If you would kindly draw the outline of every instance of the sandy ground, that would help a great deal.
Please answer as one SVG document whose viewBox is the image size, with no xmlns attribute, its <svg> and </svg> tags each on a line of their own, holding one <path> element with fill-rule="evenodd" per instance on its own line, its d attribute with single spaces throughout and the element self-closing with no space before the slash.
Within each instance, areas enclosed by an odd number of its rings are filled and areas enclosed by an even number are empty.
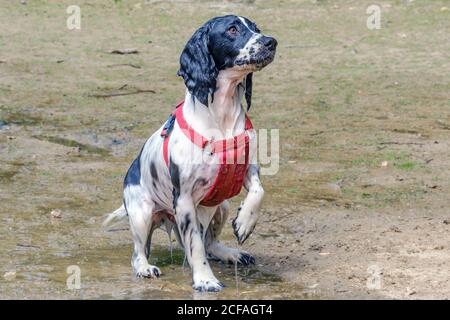
<svg viewBox="0 0 450 320">
<path fill-rule="evenodd" d="M 81 31 L 66 29 L 67 7 L 73 1 L 0 2 L 0 261 L 0 298 L 219 298 L 444 299 L 450 298 L 450 147 L 450 40 L 450 7 L 448 1 L 381 1 L 381 30 L 369 30 L 366 25 L 368 1 L 246 1 L 233 1 L 78 1 L 82 11 Z M 257 128 L 280 129 L 280 169 L 276 175 L 263 177 L 266 197 L 259 223 L 252 237 L 242 246 L 254 254 L 258 263 L 253 269 L 238 268 L 237 287 L 234 267 L 213 264 L 216 273 L 229 287 L 221 293 L 207 296 L 192 293 L 188 268 L 182 266 L 183 253 L 177 248 L 171 261 L 166 237 L 161 231 L 152 260 L 163 269 L 163 277 L 155 281 L 133 281 L 130 268 L 131 238 L 126 223 L 108 231 L 99 227 L 105 213 L 120 205 L 122 177 L 146 138 L 161 125 L 185 90 L 182 82 L 176 75 L 179 53 L 192 32 L 210 17 L 230 13 L 248 16 L 266 33 L 275 36 L 280 44 L 275 62 L 254 77 L 254 94 L 251 118 Z M 67 290 L 67 266 L 81 267 L 81 290 Z M 114 92 L 129 93 L 137 90 L 155 90 L 151 92 L 100 99 L 92 95 Z M 131 55 L 110 54 L 111 49 L 136 48 L 140 53 Z M 224 235 L 225 243 L 236 245 L 230 225 Z M 60 210 L 61 218 L 51 218 L 51 210 Z M 234 211 L 241 197 L 233 201 Z"/>
</svg>

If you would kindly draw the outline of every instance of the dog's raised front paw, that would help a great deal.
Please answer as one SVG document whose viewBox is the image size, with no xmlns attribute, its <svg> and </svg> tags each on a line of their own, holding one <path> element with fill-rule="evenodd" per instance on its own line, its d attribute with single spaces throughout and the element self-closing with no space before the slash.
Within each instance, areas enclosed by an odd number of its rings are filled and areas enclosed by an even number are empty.
<svg viewBox="0 0 450 320">
<path fill-rule="evenodd" d="M 233 230 L 239 244 L 243 244 L 253 231 L 255 227 L 256 223 L 256 218 L 248 217 L 249 216 L 243 213 L 241 211 L 235 219 L 233 219 L 232 224 Z"/>
<path fill-rule="evenodd" d="M 161 272 L 159 268 L 158 267 L 147 264 L 148 265 L 144 265 L 140 266 L 136 272 L 136 277 L 139 278 L 158 278 L 161 274 Z"/>
</svg>

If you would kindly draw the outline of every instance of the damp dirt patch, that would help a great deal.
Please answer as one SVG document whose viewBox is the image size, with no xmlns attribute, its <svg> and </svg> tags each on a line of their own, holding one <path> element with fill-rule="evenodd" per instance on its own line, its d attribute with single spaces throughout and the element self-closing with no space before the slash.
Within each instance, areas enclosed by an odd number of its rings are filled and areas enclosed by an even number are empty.
<svg viewBox="0 0 450 320">
<path fill-rule="evenodd" d="M 45 123 L 45 119 L 40 115 L 36 114 L 32 114 L 24 112 L 2 111 L 0 118 L 1 121 L 4 126 L 7 125 L 12 125 L 10 124 L 21 126 L 36 126 L 41 125 Z"/>
<path fill-rule="evenodd" d="M 106 149 L 94 146 L 88 144 L 84 144 L 77 141 L 65 138 L 54 136 L 46 136 L 40 135 L 42 136 L 33 136 L 33 138 L 43 141 L 47 141 L 48 142 L 57 144 L 72 148 L 77 148 L 79 151 L 104 156 L 108 156 L 110 155 L 110 151 Z"/>
</svg>

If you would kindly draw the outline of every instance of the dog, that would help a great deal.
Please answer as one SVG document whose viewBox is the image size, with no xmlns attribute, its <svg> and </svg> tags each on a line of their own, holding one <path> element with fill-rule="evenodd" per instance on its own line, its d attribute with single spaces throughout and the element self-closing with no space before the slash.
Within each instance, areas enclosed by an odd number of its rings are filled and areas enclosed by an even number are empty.
<svg viewBox="0 0 450 320">
<path fill-rule="evenodd" d="M 224 286 L 213 274 L 208 261 L 212 259 L 245 265 L 254 263 L 255 259 L 248 252 L 224 246 L 218 239 L 229 213 L 229 198 L 237 194 L 243 185 L 248 192 L 231 224 L 239 244 L 243 243 L 254 230 L 264 193 L 256 160 L 256 134 L 246 113 L 251 106 L 253 72 L 260 70 L 273 61 L 277 45 L 277 39 L 261 34 L 255 23 L 244 17 L 231 15 L 210 19 L 195 32 L 187 43 L 180 57 L 180 68 L 177 75 L 182 77 L 187 88 L 184 100 L 163 126 L 146 141 L 138 156 L 132 163 L 124 179 L 123 205 L 107 217 L 104 224 L 128 216 L 134 243 L 134 251 L 131 262 L 134 273 L 137 277 L 155 278 L 161 275 L 160 269 L 148 263 L 153 230 L 163 226 L 170 235 L 173 230 L 178 242 L 183 249 L 192 271 L 193 288 L 198 291 L 220 291 Z M 241 103 L 245 95 L 247 111 Z"/>
</svg>

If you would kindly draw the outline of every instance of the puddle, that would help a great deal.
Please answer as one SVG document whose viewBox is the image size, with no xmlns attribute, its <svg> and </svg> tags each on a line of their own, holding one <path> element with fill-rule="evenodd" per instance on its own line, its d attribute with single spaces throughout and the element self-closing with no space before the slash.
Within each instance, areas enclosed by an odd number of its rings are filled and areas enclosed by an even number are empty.
<svg viewBox="0 0 450 320">
<path fill-rule="evenodd" d="M 80 223 L 74 222 L 36 226 L 28 241 L 23 239 L 20 231 L 18 238 L 4 244 L 10 253 L 0 258 L 0 263 L 3 267 L 3 272 L 14 270 L 17 274 L 15 279 L 5 282 L 0 297 L 71 299 L 75 298 L 90 299 L 282 299 L 305 298 L 303 291 L 299 287 L 283 281 L 279 275 L 268 272 L 257 265 L 248 267 L 238 266 L 236 283 L 235 266 L 211 261 L 211 266 L 215 274 L 226 286 L 224 290 L 218 293 L 198 293 L 192 289 L 191 271 L 188 265 L 183 266 L 184 251 L 174 245 L 172 257 L 168 245 L 154 245 L 149 262 L 161 268 L 162 276 L 158 279 L 135 279 L 132 274 L 130 262 L 132 251 L 131 239 L 128 243 L 113 244 L 114 238 L 122 238 L 129 235 L 129 230 L 114 232 L 102 231 L 94 224 L 87 228 L 80 228 Z M 79 267 L 81 279 L 81 288 L 77 290 L 68 290 L 67 281 L 71 274 L 66 271 L 69 266 Z M 164 243 L 164 235 L 160 235 L 159 243 Z M 7 256 L 13 257 L 14 263 Z"/>
<path fill-rule="evenodd" d="M 192 299 L 284 299 L 305 298 L 304 290 L 299 286 L 285 281 L 277 274 L 269 272 L 271 266 L 263 265 L 265 258 L 256 256 L 258 265 L 248 267 L 238 266 L 236 275 L 235 266 L 212 261 L 211 266 L 216 277 L 227 286 L 220 293 L 197 293 L 192 288 L 192 277 L 190 268 L 187 264 L 183 265 L 184 253 L 174 242 L 171 256 L 166 233 L 155 232 L 150 262 L 161 269 L 163 275 L 158 279 L 135 279 L 131 269 L 132 242 L 128 224 L 119 225 L 114 231 L 103 230 L 100 225 L 101 206 L 110 207 L 104 204 L 107 191 L 99 191 L 87 176 L 91 174 L 89 158 L 85 159 L 86 168 L 80 166 L 80 172 L 74 171 L 65 179 L 67 172 L 58 168 L 48 168 L 32 161 L 22 162 L 17 159 L 24 156 L 13 148 L 10 153 L 3 155 L 0 171 L 0 183 L 15 193 L 0 192 L 0 199 L 6 204 L 0 215 L 0 239 L 3 251 L 0 257 L 0 299 Z M 37 134 L 32 138 L 76 149 L 89 155 L 111 156 L 109 150 L 62 137 Z M 6 125 L 38 126 L 46 121 L 36 115 L 17 113 L 3 114 L 0 120 Z M 67 271 L 70 266 L 79 267 L 81 276 L 81 289 L 71 290 L 66 286 L 70 275 Z M 113 169 L 95 172 L 96 177 L 116 175 L 122 180 L 123 168 Z M 52 219 L 50 213 L 54 208 L 62 210 L 62 219 Z M 235 241 L 230 227 L 221 238 Z M 16 272 L 13 279 L 5 280 L 2 276 L 8 272 Z M 91 166 L 96 170 L 100 167 L 97 157 Z M 268 231 L 266 237 L 275 236 L 276 232 Z M 105 168 L 114 167 L 115 164 L 105 163 Z M 99 188 L 109 189 L 99 182 Z"/>
</svg>

